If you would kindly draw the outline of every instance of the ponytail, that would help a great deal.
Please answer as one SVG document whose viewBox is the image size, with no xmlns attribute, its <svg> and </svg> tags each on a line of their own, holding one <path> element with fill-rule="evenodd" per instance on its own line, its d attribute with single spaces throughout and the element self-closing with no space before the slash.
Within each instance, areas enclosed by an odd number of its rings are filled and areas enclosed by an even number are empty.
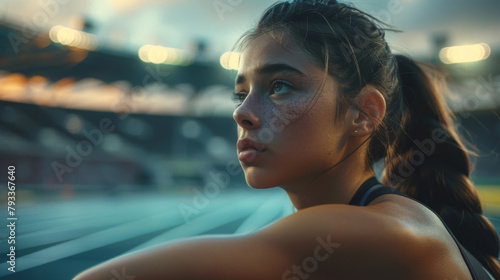
<svg viewBox="0 0 500 280">
<path fill-rule="evenodd" d="M 425 72 L 422 67 L 412 60 L 402 55 L 396 55 L 396 61 L 399 72 L 399 94 L 403 96 L 401 100 L 402 114 L 401 121 L 402 129 L 393 133 L 393 143 L 388 145 L 382 182 L 386 185 L 392 186 L 425 204 L 439 214 L 461 244 L 483 264 L 496 278 L 500 280 L 500 266 L 497 259 L 499 251 L 499 239 L 492 224 L 482 214 L 482 208 L 475 188 L 469 177 L 470 171 L 470 164 L 469 153 L 461 141 L 454 123 L 453 115 L 446 103 L 429 73 Z"/>
</svg>

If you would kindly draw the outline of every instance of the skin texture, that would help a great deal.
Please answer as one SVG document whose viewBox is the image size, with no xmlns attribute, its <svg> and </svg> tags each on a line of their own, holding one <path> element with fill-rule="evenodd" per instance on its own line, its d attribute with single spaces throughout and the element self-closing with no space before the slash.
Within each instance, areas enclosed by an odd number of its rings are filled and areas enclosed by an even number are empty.
<svg viewBox="0 0 500 280">
<path fill-rule="evenodd" d="M 249 137 L 266 145 L 266 151 L 259 154 L 250 161 L 241 163 L 249 185 L 254 188 L 282 187 L 289 195 L 291 200 L 299 211 L 249 235 L 234 237 L 203 237 L 167 245 L 119 257 L 84 272 L 74 278 L 78 280 L 108 280 L 112 278 L 111 270 L 123 271 L 135 280 L 152 279 L 294 279 L 409 279 L 472 279 L 456 245 L 438 218 L 423 206 L 407 198 L 395 195 L 384 195 L 374 200 L 369 206 L 361 207 L 346 205 L 362 182 L 373 175 L 373 170 L 364 167 L 367 143 L 361 145 L 377 125 L 369 116 L 381 119 L 385 113 L 385 102 L 379 91 L 370 86 L 363 88 L 355 101 L 362 110 L 348 109 L 343 118 L 335 120 L 336 89 L 333 77 L 325 75 L 322 68 L 315 64 L 309 55 L 294 45 L 282 46 L 266 35 L 257 38 L 245 49 L 238 74 L 236 92 L 242 95 L 242 103 L 234 112 L 239 138 Z M 283 63 L 300 71 L 270 71 Z M 360 146 L 361 147 L 340 164 L 329 169 Z M 278 130 L 272 121 L 282 121 L 284 125 Z M 272 137 L 263 137 L 261 131 L 272 131 Z M 288 86 L 277 85 L 276 80 L 286 82 Z"/>
</svg>

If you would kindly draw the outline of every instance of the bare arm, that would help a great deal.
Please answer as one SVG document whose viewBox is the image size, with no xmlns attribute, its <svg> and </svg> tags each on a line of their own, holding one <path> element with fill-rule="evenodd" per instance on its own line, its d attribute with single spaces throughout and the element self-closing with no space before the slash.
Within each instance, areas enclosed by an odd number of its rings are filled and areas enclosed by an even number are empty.
<svg viewBox="0 0 500 280">
<path fill-rule="evenodd" d="M 256 279 L 315 279 L 309 276 L 328 275 L 341 278 L 351 275 L 352 279 L 369 275 L 376 278 L 377 273 L 387 279 L 392 279 L 387 275 L 392 273 L 395 280 L 405 272 L 407 262 L 404 256 L 410 242 L 405 242 L 412 237 L 398 226 L 367 207 L 363 208 L 348 206 L 321 206 L 302 210 L 275 223 L 256 233 L 246 236 L 218 238 L 201 238 L 167 245 L 123 256 L 104 263 L 78 275 L 74 280 L 108 280 L 119 275 L 124 279 L 144 280 L 151 279 L 229 279 L 233 280 Z"/>
<path fill-rule="evenodd" d="M 274 246 L 252 236 L 241 236 L 237 237 L 218 237 L 200 238 L 174 243 L 121 256 L 101 264 L 82 273 L 73 279 L 78 280 L 108 280 L 119 275 L 124 279 L 144 280 L 157 279 L 281 279 L 281 274 L 290 261 L 283 253 Z"/>
</svg>

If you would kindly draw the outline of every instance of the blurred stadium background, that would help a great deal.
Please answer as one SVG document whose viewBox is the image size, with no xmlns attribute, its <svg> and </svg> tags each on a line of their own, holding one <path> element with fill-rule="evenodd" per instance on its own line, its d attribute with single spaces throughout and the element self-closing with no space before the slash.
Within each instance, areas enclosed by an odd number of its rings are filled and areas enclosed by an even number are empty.
<svg viewBox="0 0 500 280">
<path fill-rule="evenodd" d="M 172 240 L 206 234 L 238 234 L 250 232 L 291 213 L 293 208 L 284 192 L 279 190 L 254 191 L 247 186 L 236 158 L 236 127 L 232 117 L 233 104 L 231 94 L 233 86 L 235 54 L 230 52 L 235 40 L 255 23 L 262 11 L 274 1 L 213 0 L 119 0 L 86 1 L 58 0 L 0 0 L 0 166 L 7 174 L 7 165 L 16 165 L 16 274 L 7 271 L 8 227 L 0 229 L 1 253 L 0 276 L 4 279 L 69 279 L 83 269 L 124 253 Z M 449 104 L 457 114 L 458 123 L 466 138 L 479 149 L 472 178 L 477 185 L 487 216 L 500 232 L 500 147 L 500 2 L 495 0 L 465 1 L 398 0 L 348 2 L 405 32 L 386 34 L 392 49 L 447 71 L 451 96 Z M 7 188 L 1 188 L 0 198 L 4 207 L 0 217 L 7 217 Z M 121 274 L 119 270 L 110 272 L 110 279 Z"/>
</svg>

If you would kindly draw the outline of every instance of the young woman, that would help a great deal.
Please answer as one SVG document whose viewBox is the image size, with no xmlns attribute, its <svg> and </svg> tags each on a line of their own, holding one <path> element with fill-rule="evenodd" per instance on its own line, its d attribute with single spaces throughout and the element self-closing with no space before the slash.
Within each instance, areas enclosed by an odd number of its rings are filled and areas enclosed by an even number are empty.
<svg viewBox="0 0 500 280">
<path fill-rule="evenodd" d="M 470 170 L 468 154 L 457 134 L 450 111 L 428 73 L 418 64 L 406 57 L 392 54 L 384 38 L 384 30 L 374 18 L 352 7 L 333 1 L 293 1 L 276 3 L 265 12 L 255 29 L 248 32 L 239 43 L 242 53 L 236 83 L 236 97 L 240 103 L 233 115 L 238 125 L 238 146 L 239 158 L 250 187 L 261 189 L 279 186 L 285 190 L 298 211 L 252 234 L 230 238 L 202 238 L 178 243 L 120 257 L 88 270 L 75 278 L 88 280 L 111 279 L 113 269 L 124 272 L 131 279 L 408 279 L 500 279 L 500 267 L 498 262 L 499 240 L 494 228 L 481 213 L 481 205 L 469 176 Z M 381 185 L 374 176 L 372 165 L 383 158 L 385 165 Z"/>
</svg>

